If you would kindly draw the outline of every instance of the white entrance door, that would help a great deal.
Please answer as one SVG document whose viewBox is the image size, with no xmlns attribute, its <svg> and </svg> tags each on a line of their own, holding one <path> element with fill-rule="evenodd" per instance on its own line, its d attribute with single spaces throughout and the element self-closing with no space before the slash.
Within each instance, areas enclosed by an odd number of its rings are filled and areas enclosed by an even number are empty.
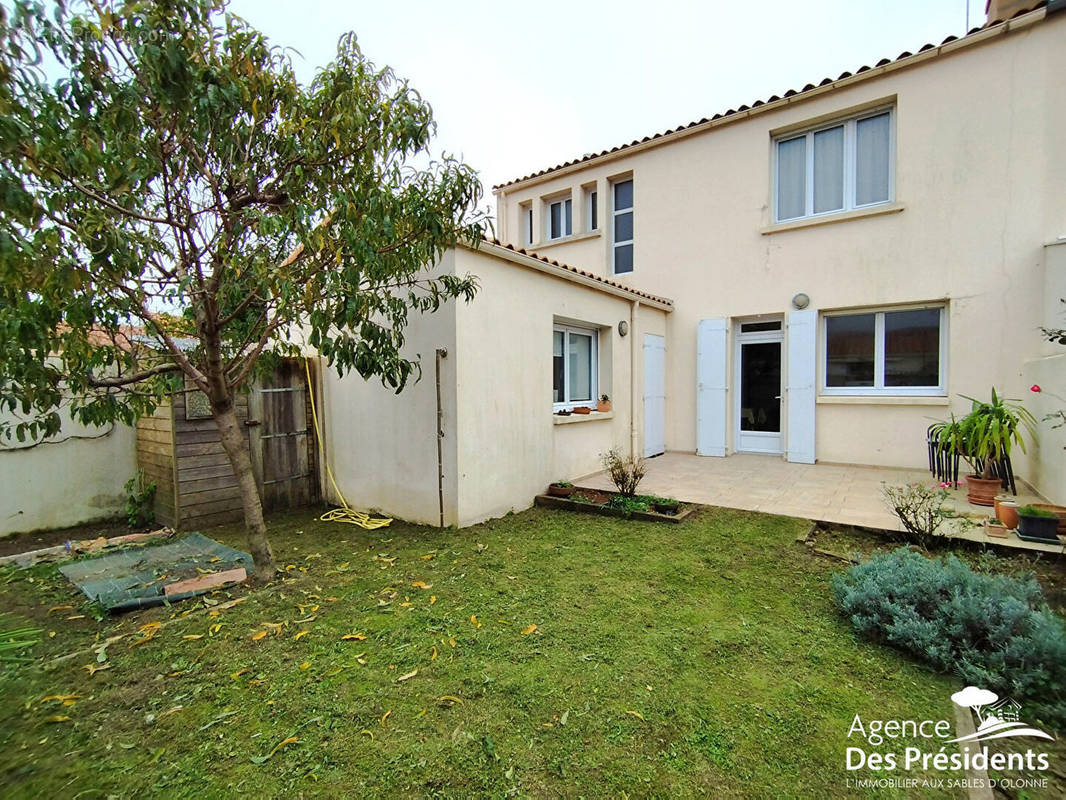
<svg viewBox="0 0 1066 800">
<path fill-rule="evenodd" d="M 665 450 L 665 337 L 645 333 L 643 349 L 644 371 L 644 448 L 643 453 L 645 457 L 662 454 Z"/>
<path fill-rule="evenodd" d="M 781 320 L 740 323 L 737 330 L 735 356 L 735 439 L 738 451 L 777 454 L 782 453 L 782 351 L 783 333 Z"/>
</svg>

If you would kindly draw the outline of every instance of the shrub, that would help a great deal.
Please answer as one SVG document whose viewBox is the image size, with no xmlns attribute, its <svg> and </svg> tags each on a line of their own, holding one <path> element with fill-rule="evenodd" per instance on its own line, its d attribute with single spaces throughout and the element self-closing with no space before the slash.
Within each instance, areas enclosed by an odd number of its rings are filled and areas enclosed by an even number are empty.
<svg viewBox="0 0 1066 800">
<path fill-rule="evenodd" d="M 885 503 L 895 514 L 905 529 L 907 541 L 926 549 L 935 538 L 942 535 L 939 531 L 945 520 L 953 515 L 945 508 L 945 502 L 949 495 L 943 485 L 929 485 L 922 483 L 913 483 L 903 486 L 894 486 L 882 485 L 882 496 Z"/>
<path fill-rule="evenodd" d="M 124 487 L 127 497 L 125 509 L 129 528 L 138 528 L 155 523 L 154 504 L 154 498 L 158 487 L 154 481 L 147 481 L 143 472 L 139 469 L 136 474 L 125 483 Z"/>
<path fill-rule="evenodd" d="M 608 505 L 614 508 L 622 510 L 628 515 L 632 514 L 634 511 L 641 512 L 646 512 L 650 510 L 650 498 L 633 496 L 619 495 L 615 495 L 610 498 Z"/>
<path fill-rule="evenodd" d="M 956 673 L 965 684 L 981 686 L 1024 702 L 1044 719 L 1060 727 L 1066 724 L 1066 622 L 1047 607 L 1037 580 L 1030 575 L 1017 577 L 975 573 L 957 558 L 932 559 L 902 547 L 832 577 L 831 586 L 839 606 L 858 634 L 899 648 L 941 671 Z"/>
<path fill-rule="evenodd" d="M 614 448 L 601 455 L 601 461 L 620 494 L 630 497 L 634 496 L 638 485 L 645 475 L 646 471 L 646 459 L 637 456 L 622 457 L 618 451 Z"/>
</svg>

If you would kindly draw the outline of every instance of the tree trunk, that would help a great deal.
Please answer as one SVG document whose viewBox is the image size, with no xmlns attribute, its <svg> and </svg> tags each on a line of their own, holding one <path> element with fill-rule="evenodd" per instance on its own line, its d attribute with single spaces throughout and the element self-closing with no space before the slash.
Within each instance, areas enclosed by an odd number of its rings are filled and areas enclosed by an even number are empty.
<svg viewBox="0 0 1066 800">
<path fill-rule="evenodd" d="M 252 468 L 250 456 L 245 437 L 239 425 L 232 402 L 214 408 L 214 417 L 220 433 L 221 443 L 227 455 L 239 485 L 248 540 L 248 547 L 254 561 L 254 578 L 257 583 L 266 582 L 273 578 L 274 570 L 272 554 L 266 534 L 266 526 L 263 516 L 262 504 Z"/>
</svg>

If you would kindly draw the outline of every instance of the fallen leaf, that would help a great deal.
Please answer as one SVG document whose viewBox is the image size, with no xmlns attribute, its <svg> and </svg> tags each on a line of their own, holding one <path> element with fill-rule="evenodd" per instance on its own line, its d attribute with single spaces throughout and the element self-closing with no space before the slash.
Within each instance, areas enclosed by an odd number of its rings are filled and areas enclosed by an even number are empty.
<svg viewBox="0 0 1066 800">
<path fill-rule="evenodd" d="M 204 636 L 201 634 L 195 634 L 193 635 L 185 635 L 182 637 L 184 640 L 188 640 L 192 641 L 201 639 Z"/>
<path fill-rule="evenodd" d="M 255 764 L 261 764 L 267 761 L 282 748 L 290 744 L 296 743 L 299 737 L 291 736 L 278 743 L 266 756 L 260 757 L 252 757 L 251 762 Z"/>
<path fill-rule="evenodd" d="M 438 655 L 438 651 L 435 645 L 432 647 L 431 656 L 431 661 L 436 659 Z"/>
<path fill-rule="evenodd" d="M 373 740 L 374 736 L 372 732 L 368 729 L 364 729 L 359 732 L 361 736 L 362 735 L 366 735 Z"/>
<path fill-rule="evenodd" d="M 97 672 L 110 669 L 112 664 L 105 664 L 99 665 L 91 664 L 87 664 L 82 668 L 87 670 L 90 676 L 94 675 Z"/>
<path fill-rule="evenodd" d="M 311 632 L 308 630 L 302 630 L 294 635 L 293 640 L 297 641 Z"/>
<path fill-rule="evenodd" d="M 535 624 L 530 624 L 521 631 L 521 635 L 528 635 L 534 633 L 539 627 Z"/>
<path fill-rule="evenodd" d="M 245 668 L 231 673 L 231 678 L 235 680 L 246 674 L 251 673 L 251 669 Z"/>
<path fill-rule="evenodd" d="M 439 698 L 439 702 L 448 702 L 452 704 L 464 705 L 464 701 L 459 697 L 448 695 L 446 695 Z"/>
<path fill-rule="evenodd" d="M 352 634 L 347 634 L 341 637 L 341 641 L 348 640 L 364 641 L 367 639 L 366 635 L 358 633 L 354 633 Z"/>
<path fill-rule="evenodd" d="M 210 627 L 209 632 L 212 636 L 221 630 L 222 624 L 220 623 L 216 623 Z"/>
<path fill-rule="evenodd" d="M 634 710 L 627 710 L 625 713 L 641 720 L 641 721 L 645 721 L 645 717 L 640 713 Z"/>
<path fill-rule="evenodd" d="M 68 722 L 72 720 L 69 716 L 61 715 L 54 715 L 46 718 L 45 722 L 50 723 L 59 723 Z"/>
<path fill-rule="evenodd" d="M 52 695 L 44 697 L 40 702 L 43 703 L 54 701 L 62 702 L 64 703 L 69 700 L 76 700 L 82 696 L 75 694 L 65 694 L 63 695 Z"/>
<path fill-rule="evenodd" d="M 380 723 L 383 728 L 387 719 L 391 714 L 393 710 L 390 709 L 380 718 Z"/>
<path fill-rule="evenodd" d="M 430 605 L 434 605 L 438 598 L 434 595 L 433 594 L 430 598 Z"/>
<path fill-rule="evenodd" d="M 311 666 L 311 662 L 307 661 L 306 661 L 299 665 L 300 670 L 306 670 Z"/>
<path fill-rule="evenodd" d="M 476 615 L 471 615 L 470 620 L 477 628 L 483 627 L 482 626 L 481 622 L 477 619 Z"/>
<path fill-rule="evenodd" d="M 432 586 L 432 584 L 428 584 L 423 581 L 419 580 L 411 583 L 414 588 L 418 588 L 424 590 L 430 589 Z"/>
<path fill-rule="evenodd" d="M 436 553 L 429 553 L 427 554 L 422 556 L 421 559 L 425 561 L 429 561 L 436 557 Z"/>
<path fill-rule="evenodd" d="M 71 605 L 59 605 L 57 606 L 51 607 L 48 611 L 49 614 L 59 611 L 64 610 L 70 610 L 74 607 Z"/>
<path fill-rule="evenodd" d="M 414 677 L 419 673 L 417 668 L 412 671 L 396 679 L 397 682 L 403 682 L 408 680 Z"/>
<path fill-rule="evenodd" d="M 267 636 L 267 632 L 263 631 L 259 631 L 251 637 L 252 641 L 259 641 L 263 639 Z"/>
</svg>

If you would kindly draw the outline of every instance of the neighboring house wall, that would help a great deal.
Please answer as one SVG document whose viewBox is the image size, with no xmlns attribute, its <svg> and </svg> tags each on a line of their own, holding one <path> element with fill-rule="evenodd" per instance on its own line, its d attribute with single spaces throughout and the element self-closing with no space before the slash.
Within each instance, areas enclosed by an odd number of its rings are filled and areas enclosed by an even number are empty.
<svg viewBox="0 0 1066 800">
<path fill-rule="evenodd" d="M 42 529 L 59 528 L 118 517 L 124 513 L 126 495 L 123 486 L 135 472 L 135 434 L 131 427 L 118 423 L 109 428 L 87 427 L 65 418 L 61 431 L 49 441 L 32 446 L 12 440 L 4 442 L 0 449 L 0 536 Z"/>
<path fill-rule="evenodd" d="M 1022 362 L 1041 350 L 1037 328 L 1044 306 L 1043 244 L 1066 232 L 1066 168 L 1061 136 L 1066 127 L 1066 13 L 1000 35 L 994 29 L 974 36 L 975 43 L 940 56 L 935 49 L 910 60 L 912 67 L 874 68 L 864 80 L 850 80 L 739 114 L 657 146 L 642 146 L 497 191 L 502 236 L 522 246 L 521 210 L 532 206 L 535 217 L 544 213 L 542 199 L 571 189 L 575 202 L 574 239 L 533 247 L 539 253 L 605 276 L 610 273 L 610 180 L 631 177 L 634 185 L 635 270 L 612 279 L 676 300 L 667 324 L 667 445 L 670 450 L 695 451 L 697 438 L 696 331 L 701 319 L 729 318 L 729 355 L 737 320 L 786 314 L 796 293 L 805 292 L 818 312 L 941 301 L 948 307 L 947 391 L 923 397 L 832 397 L 819 391 L 816 415 L 816 455 L 822 461 L 913 467 L 926 465 L 925 430 L 932 421 L 968 409 L 960 394 L 986 397 L 992 385 L 1009 396 L 1029 398 Z M 773 140 L 778 133 L 885 103 L 894 107 L 894 199 L 871 216 L 840 215 L 811 224 L 772 224 Z M 584 232 L 584 186 L 598 188 L 599 234 Z M 735 419 L 729 402 L 728 445 L 732 450 Z M 819 385 L 824 375 L 825 352 L 818 344 Z M 1017 466 L 1023 475 L 1033 471 L 1019 453 Z M 730 357 L 728 386 L 736 390 Z"/>
</svg>

